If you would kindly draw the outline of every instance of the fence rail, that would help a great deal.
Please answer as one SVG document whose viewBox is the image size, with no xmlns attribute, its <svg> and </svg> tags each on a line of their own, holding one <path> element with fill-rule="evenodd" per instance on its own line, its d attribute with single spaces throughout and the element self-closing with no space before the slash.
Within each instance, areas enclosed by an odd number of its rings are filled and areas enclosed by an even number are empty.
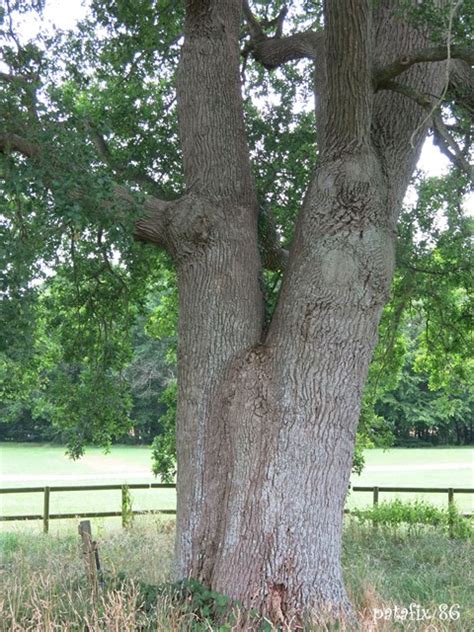
<svg viewBox="0 0 474 632">
<path fill-rule="evenodd" d="M 0 494 L 27 493 L 43 493 L 43 514 L 10 515 L 0 516 L 0 521 L 43 520 L 43 532 L 48 533 L 50 520 L 61 519 L 107 517 L 121 517 L 123 526 L 127 523 L 129 515 L 139 515 L 156 514 L 173 515 L 177 512 L 171 509 L 151 510 L 130 510 L 127 502 L 129 490 L 138 489 L 175 489 L 175 485 L 171 483 L 134 483 L 130 484 L 112 484 L 80 486 L 53 486 L 6 488 L 0 488 Z M 87 512 L 67 513 L 50 513 L 50 505 L 51 493 L 55 492 L 102 491 L 108 490 L 121 490 L 122 504 L 120 511 Z M 362 486 L 351 487 L 351 492 L 370 492 L 373 496 L 373 505 L 376 506 L 379 502 L 380 493 L 387 492 L 408 493 L 437 493 L 448 494 L 448 507 L 453 504 L 455 494 L 474 494 L 474 488 L 428 487 L 363 486 Z M 474 513 L 462 514 L 468 518 Z M 350 509 L 345 511 L 350 514 Z"/>
</svg>

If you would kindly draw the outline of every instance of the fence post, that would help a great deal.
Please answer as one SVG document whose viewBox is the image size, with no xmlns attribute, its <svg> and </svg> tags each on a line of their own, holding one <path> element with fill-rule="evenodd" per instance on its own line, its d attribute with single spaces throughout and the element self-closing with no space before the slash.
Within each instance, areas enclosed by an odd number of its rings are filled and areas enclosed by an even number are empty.
<svg viewBox="0 0 474 632">
<path fill-rule="evenodd" d="M 373 489 L 373 507 L 376 508 L 378 504 L 379 500 L 379 488 L 378 486 L 374 486 Z M 377 528 L 377 523 L 374 519 L 373 521 L 373 527 L 376 528 Z"/>
<path fill-rule="evenodd" d="M 43 516 L 43 532 L 48 534 L 49 530 L 49 524 L 50 502 L 50 489 L 47 485 L 44 489 L 44 493 Z"/>
<path fill-rule="evenodd" d="M 126 509 L 127 505 L 127 491 L 126 486 L 123 485 L 121 489 L 121 505 L 122 517 L 121 515 L 122 523 L 122 528 L 125 528 L 127 523 Z"/>
<path fill-rule="evenodd" d="M 82 540 L 84 560 L 85 562 L 87 574 L 91 585 L 93 599 L 96 600 L 98 596 L 98 583 L 100 568 L 97 546 L 96 542 L 92 542 L 91 524 L 89 520 L 85 520 L 80 522 L 78 530 Z"/>
<path fill-rule="evenodd" d="M 449 533 L 449 537 L 452 538 L 454 537 L 454 514 L 453 516 L 454 510 L 454 489 L 449 487 L 448 492 L 448 515 Z"/>
<path fill-rule="evenodd" d="M 121 502 L 122 522 L 122 527 L 125 528 L 130 527 L 133 520 L 133 516 L 132 505 L 131 497 L 128 485 L 122 485 L 121 492 L 122 504 Z"/>
<path fill-rule="evenodd" d="M 375 486 L 374 488 L 373 486 L 373 505 L 374 507 L 378 505 L 379 499 L 379 487 Z"/>
</svg>

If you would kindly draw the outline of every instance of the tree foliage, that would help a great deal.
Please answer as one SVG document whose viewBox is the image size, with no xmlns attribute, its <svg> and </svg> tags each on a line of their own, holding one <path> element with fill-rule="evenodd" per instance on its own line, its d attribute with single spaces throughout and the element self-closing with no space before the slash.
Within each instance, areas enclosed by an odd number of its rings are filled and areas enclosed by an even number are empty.
<svg viewBox="0 0 474 632">
<path fill-rule="evenodd" d="M 177 296 L 170 263 L 146 246 L 130 239 L 136 214 L 123 210 L 112 194 L 116 180 L 130 187 L 138 203 L 147 192 L 172 200 L 184 189 L 174 93 L 175 70 L 181 42 L 182 5 L 163 0 L 155 4 L 94 0 L 89 17 L 70 33 L 55 32 L 24 43 L 17 31 L 21 12 L 42 9 L 41 3 L 23 4 L 7 3 L 1 30 L 3 63 L 8 70 L 0 83 L 0 109 L 5 134 L 26 136 L 32 160 L 7 148 L 0 153 L 2 208 L 2 394 L 8 406 L 7 420 L 35 394 L 28 408 L 35 419 L 47 419 L 67 437 L 71 454 L 79 456 L 85 443 L 93 440 L 105 445 L 131 428 L 130 414 L 149 426 L 167 408 L 161 423 L 165 431 L 155 443 L 156 469 L 164 473 L 173 471 L 175 385 L 172 379 L 173 352 L 168 343 L 151 343 L 133 324 L 138 318 L 150 337 L 168 341 L 176 335 Z M 391 441 L 384 414 L 403 373 L 406 402 L 420 401 L 419 392 L 444 393 L 429 400 L 439 417 L 458 418 L 468 410 L 448 399 L 447 392 L 459 393 L 460 403 L 473 379 L 468 330 L 472 309 L 472 220 L 463 213 L 463 198 L 470 184 L 456 167 L 444 178 L 428 178 L 419 172 L 414 179 L 416 202 L 407 205 L 401 220 L 397 273 L 380 328 L 380 340 L 370 372 L 360 425 L 360 445 Z M 297 210 L 315 161 L 314 112 L 305 108 L 312 81 L 309 64 L 286 65 L 270 73 L 251 59 L 248 37 L 243 33 L 243 70 L 247 130 L 261 206 L 260 229 L 263 236 L 270 230 L 277 231 L 283 249 L 290 244 Z M 429 23 L 435 44 L 445 31 L 449 8 L 406 4 L 414 23 Z M 322 29 L 319 3 L 308 3 L 301 9 L 291 6 L 289 34 L 303 28 Z M 264 271 L 267 318 L 271 317 L 279 293 L 282 269 Z M 465 109 L 451 106 L 452 132 L 458 141 L 468 143 L 470 121 Z M 452 44 L 464 44 L 473 18 L 465 2 L 453 32 Z M 272 34 L 272 19 L 284 6 L 280 3 L 254 3 L 255 14 Z M 155 282 L 165 288 L 153 294 L 159 304 L 150 312 L 150 289 Z M 413 418 L 435 415 L 408 403 Z M 416 344 L 407 326 L 418 321 Z"/>
</svg>

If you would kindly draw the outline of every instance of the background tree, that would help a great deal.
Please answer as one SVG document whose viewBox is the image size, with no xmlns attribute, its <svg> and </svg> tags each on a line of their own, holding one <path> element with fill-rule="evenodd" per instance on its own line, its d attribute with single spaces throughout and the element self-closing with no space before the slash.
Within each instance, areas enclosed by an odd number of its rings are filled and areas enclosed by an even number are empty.
<svg viewBox="0 0 474 632">
<path fill-rule="evenodd" d="M 176 269 L 179 301 L 176 443 L 178 467 L 177 575 L 193 576 L 280 624 L 351 616 L 340 567 L 340 540 L 344 505 L 364 387 L 383 306 L 387 301 L 395 264 L 396 230 L 401 204 L 429 126 L 456 166 L 470 174 L 468 112 L 472 112 L 472 49 L 464 44 L 471 20 L 468 4 L 425 4 L 367 0 L 299 3 L 288 12 L 279 2 L 246 4 L 236 0 L 201 0 L 178 4 L 95 0 L 91 15 L 76 35 L 23 45 L 13 29 L 14 2 L 6 4 L 3 56 L 7 66 L 0 98 L 4 129 L 0 135 L 6 231 L 11 232 L 10 253 L 19 258 L 19 274 L 7 267 L 6 307 L 28 317 L 29 278 L 51 265 L 63 266 L 64 295 L 76 309 L 75 325 L 70 332 L 58 322 L 65 344 L 86 363 L 63 381 L 77 407 L 97 379 L 97 406 L 102 415 L 92 432 L 107 439 L 115 423 L 104 406 L 104 379 L 111 380 L 123 357 L 121 328 L 141 301 L 158 268 L 157 255 L 133 243 L 130 235 L 166 250 Z M 251 123 L 257 112 L 241 93 L 241 52 L 248 61 L 249 89 L 258 82 L 257 100 L 292 84 L 295 95 L 316 91 L 316 144 L 303 133 L 311 116 L 299 115 L 283 97 L 279 115 Z M 261 139 L 269 125 L 274 135 L 285 111 L 290 111 L 287 128 L 299 127 L 288 150 L 267 141 L 268 153 L 286 158 L 286 168 L 276 171 L 258 155 L 266 149 Z M 451 130 L 442 119 L 441 102 L 457 102 L 449 112 L 457 122 Z M 289 69 L 288 63 L 303 58 L 310 61 L 301 69 Z M 274 71 L 266 89 L 261 67 Z M 80 345 L 83 335 L 90 340 L 88 356 Z M 15 351 L 15 326 L 6 351 Z M 269 302 L 269 283 L 279 294 Z M 110 265 L 118 252 L 120 266 Z"/>
</svg>

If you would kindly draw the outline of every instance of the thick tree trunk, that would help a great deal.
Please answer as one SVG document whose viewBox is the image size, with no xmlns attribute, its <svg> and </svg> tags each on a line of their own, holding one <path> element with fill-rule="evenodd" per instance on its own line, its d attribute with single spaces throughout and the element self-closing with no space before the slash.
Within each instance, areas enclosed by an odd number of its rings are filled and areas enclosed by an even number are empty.
<svg viewBox="0 0 474 632">
<path fill-rule="evenodd" d="M 185 27 L 186 36 L 178 74 L 178 96 L 181 142 L 183 149 L 186 184 L 190 192 L 189 203 L 182 208 L 180 217 L 175 219 L 177 229 L 170 248 L 177 264 L 179 296 L 178 403 L 177 413 L 178 515 L 176 549 L 178 577 L 190 575 L 201 552 L 197 546 L 196 530 L 201 520 L 204 503 L 213 496 L 205 486 L 204 474 L 208 469 L 208 448 L 219 438 L 219 428 L 214 425 L 212 411 L 224 373 L 235 355 L 257 343 L 261 334 L 263 311 L 263 298 L 259 280 L 260 262 L 257 244 L 257 202 L 251 173 L 241 105 L 239 73 L 239 55 L 240 3 L 230 0 L 215 2 L 189 2 Z"/>
<path fill-rule="evenodd" d="M 389 3 L 380 2 L 373 27 L 372 0 L 335 0 L 328 4 L 325 56 L 317 76 L 320 161 L 301 211 L 279 302 L 266 338 L 262 332 L 262 303 L 258 280 L 260 269 L 256 238 L 256 203 L 244 133 L 238 73 L 239 1 L 188 2 L 186 33 L 178 90 L 181 132 L 188 186 L 200 208 L 183 243 L 182 234 L 175 241 L 180 296 L 178 440 L 178 499 L 177 570 L 179 577 L 191 575 L 273 620 L 297 629 L 305 618 L 318 620 L 351 615 L 341 573 L 340 552 L 344 502 L 348 486 L 362 391 L 375 342 L 380 314 L 387 299 L 393 271 L 397 215 L 427 126 L 423 109 L 399 95 L 375 95 L 372 88 L 373 59 L 385 60 L 424 43 L 424 38 L 391 14 Z M 405 74 L 414 86 L 434 93 L 442 87 L 443 73 L 436 65 L 427 72 L 414 68 Z"/>
<path fill-rule="evenodd" d="M 211 492 L 204 486 L 203 478 L 208 466 L 208 443 L 218 441 L 218 436 L 211 422 L 213 402 L 218 398 L 218 389 L 227 366 L 241 349 L 250 347 L 258 341 L 261 330 L 261 294 L 255 270 L 258 270 L 258 253 L 247 231 L 242 229 L 240 234 L 235 234 L 233 240 L 205 250 L 200 257 L 195 255 L 181 262 L 178 266 L 179 300 L 180 317 L 179 324 L 179 344 L 177 429 L 178 479 L 177 483 L 178 517 L 176 548 L 178 577 L 190 575 L 194 559 L 200 554 L 195 545 L 195 531 L 200 521 L 203 504 Z M 248 261 L 253 261 L 253 267 L 248 266 Z M 242 256 L 246 264 L 242 265 Z"/>
<path fill-rule="evenodd" d="M 201 529 L 202 562 L 196 574 L 215 589 L 236 598 L 272 620 L 295 625 L 305 617 L 335 617 L 349 614 L 349 605 L 343 584 L 340 563 L 340 545 L 344 503 L 349 480 L 362 391 L 375 340 L 380 312 L 386 300 L 393 269 L 394 234 L 386 228 L 387 209 L 383 205 L 385 187 L 374 157 L 366 156 L 330 162 L 319 170 L 305 202 L 290 257 L 292 262 L 266 342 L 243 354 L 231 367 L 218 416 L 225 425 L 226 444 L 216 446 L 213 462 L 208 461 L 207 486 L 219 502 L 210 504 Z M 340 225 L 333 221 L 341 216 Z"/>
</svg>

